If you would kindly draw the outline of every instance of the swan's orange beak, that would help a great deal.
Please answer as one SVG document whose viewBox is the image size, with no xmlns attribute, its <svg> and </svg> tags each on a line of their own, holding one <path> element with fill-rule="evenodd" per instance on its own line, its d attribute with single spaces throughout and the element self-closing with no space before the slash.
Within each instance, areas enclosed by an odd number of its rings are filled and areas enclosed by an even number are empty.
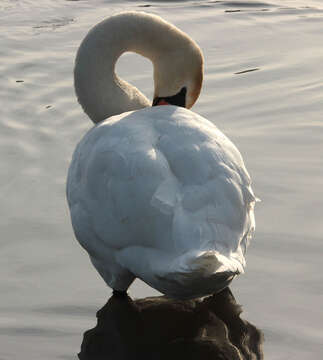
<svg viewBox="0 0 323 360">
<path fill-rule="evenodd" d="M 163 99 L 159 99 L 161 100 L 156 104 L 156 106 L 163 105 L 170 105 L 168 102 Z"/>
<path fill-rule="evenodd" d="M 161 98 L 157 97 L 153 100 L 152 106 L 167 105 L 171 105 L 170 101 L 169 103 L 165 98 Z"/>
</svg>

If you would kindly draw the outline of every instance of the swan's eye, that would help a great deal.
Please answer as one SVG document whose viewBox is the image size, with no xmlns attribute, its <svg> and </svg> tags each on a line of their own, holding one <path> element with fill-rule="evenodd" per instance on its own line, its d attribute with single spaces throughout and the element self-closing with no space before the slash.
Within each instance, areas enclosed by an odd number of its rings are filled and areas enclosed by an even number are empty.
<svg viewBox="0 0 323 360">
<path fill-rule="evenodd" d="M 178 106 L 185 107 L 186 101 L 186 95 L 187 91 L 186 87 L 183 87 L 177 94 L 172 96 L 166 97 L 156 97 L 153 101 L 152 107 L 153 106 L 164 105 L 168 104 L 170 105 L 174 105 Z"/>
</svg>

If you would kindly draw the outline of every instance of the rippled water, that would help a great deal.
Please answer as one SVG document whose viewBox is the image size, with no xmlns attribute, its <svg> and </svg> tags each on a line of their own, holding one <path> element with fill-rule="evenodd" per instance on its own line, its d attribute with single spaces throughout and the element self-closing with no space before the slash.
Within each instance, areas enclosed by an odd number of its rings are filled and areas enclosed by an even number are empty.
<svg viewBox="0 0 323 360">
<path fill-rule="evenodd" d="M 270 359 L 319 359 L 323 351 L 322 305 L 323 299 L 323 285 L 321 271 L 321 256 L 323 248 L 322 193 L 323 177 L 322 150 L 323 146 L 322 97 L 323 93 L 322 40 L 323 6 L 321 1 L 292 0 L 283 2 L 231 1 L 69 1 L 1 0 L 0 5 L 0 140 L 2 159 L 0 165 L 1 243 L 0 359 L 7 360 L 22 358 L 39 359 L 74 359 L 79 349 L 83 332 L 94 325 L 96 312 L 111 294 L 94 270 L 72 234 L 65 197 L 65 177 L 74 147 L 83 134 L 92 126 L 75 99 L 72 75 L 74 57 L 79 43 L 91 26 L 104 18 L 121 10 L 137 9 L 156 13 L 178 26 L 196 40 L 204 51 L 206 66 L 204 89 L 193 110 L 212 120 L 234 141 L 241 151 L 254 182 L 254 191 L 263 200 L 256 208 L 257 227 L 256 238 L 249 249 L 247 273 L 234 282 L 232 288 L 238 301 L 244 305 L 245 317 L 263 330 L 265 335 L 265 358 Z M 135 55 L 126 54 L 118 62 L 118 72 L 152 98 L 152 68 L 149 62 Z M 156 293 L 138 280 L 131 288 L 131 296 L 142 297 Z"/>
</svg>

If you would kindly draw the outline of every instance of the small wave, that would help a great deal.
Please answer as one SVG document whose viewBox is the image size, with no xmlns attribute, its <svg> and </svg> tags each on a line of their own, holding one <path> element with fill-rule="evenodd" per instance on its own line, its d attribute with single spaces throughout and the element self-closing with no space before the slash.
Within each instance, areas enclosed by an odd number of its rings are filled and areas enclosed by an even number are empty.
<svg viewBox="0 0 323 360">
<path fill-rule="evenodd" d="M 263 2 L 252 1 L 248 2 L 238 1 L 218 1 L 218 2 L 227 7 L 244 8 L 253 8 L 258 7 L 256 8 L 271 7 L 275 5 L 269 3 Z"/>
<path fill-rule="evenodd" d="M 259 68 L 251 68 L 253 69 L 248 69 L 240 71 L 234 73 L 235 75 L 240 74 L 248 73 L 249 72 L 253 72 L 261 69 Z"/>
<path fill-rule="evenodd" d="M 49 29 L 54 30 L 61 27 L 66 26 L 74 22 L 74 19 L 73 18 L 63 17 L 61 18 L 56 18 L 48 20 L 46 20 L 37 25 L 33 26 L 34 29 Z"/>
</svg>

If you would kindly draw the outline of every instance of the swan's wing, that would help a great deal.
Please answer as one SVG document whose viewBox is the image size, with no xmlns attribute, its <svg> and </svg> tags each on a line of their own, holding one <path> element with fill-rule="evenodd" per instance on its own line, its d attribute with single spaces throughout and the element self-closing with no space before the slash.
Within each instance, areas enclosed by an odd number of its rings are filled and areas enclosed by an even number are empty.
<svg viewBox="0 0 323 360">
<path fill-rule="evenodd" d="M 179 109 L 171 116 L 169 121 L 156 120 L 155 125 L 161 135 L 156 146 L 166 159 L 170 169 L 171 174 L 167 180 L 159 186 L 152 199 L 152 205 L 158 207 L 162 213 L 170 202 L 169 198 L 172 194 L 167 189 L 178 189 L 173 197 L 173 205 L 172 238 L 178 251 L 183 253 L 183 267 L 190 262 L 193 268 L 196 260 L 197 265 L 204 262 L 206 266 L 209 262 L 211 251 L 223 266 L 223 270 L 229 270 L 233 272 L 242 272 L 245 264 L 244 255 L 248 242 L 254 231 L 255 224 L 253 210 L 255 199 L 250 184 L 250 179 L 243 162 L 241 155 L 233 143 L 210 122 L 194 113 Z M 177 186 L 170 186 L 169 182 L 176 178 Z"/>
<path fill-rule="evenodd" d="M 148 246 L 148 241 L 157 230 L 152 218 L 158 217 L 160 211 L 151 207 L 150 202 L 153 195 L 160 184 L 168 175 L 168 165 L 165 157 L 152 146 L 156 135 L 155 131 L 144 115 L 145 110 L 113 117 L 89 131 L 76 148 L 69 171 L 67 185 L 67 197 L 70 207 L 72 220 L 76 227 L 81 226 L 77 219 L 81 209 L 87 220 L 83 227 L 87 226 L 93 229 L 93 233 L 108 247 L 114 249 L 120 249 L 134 244 Z"/>
</svg>

